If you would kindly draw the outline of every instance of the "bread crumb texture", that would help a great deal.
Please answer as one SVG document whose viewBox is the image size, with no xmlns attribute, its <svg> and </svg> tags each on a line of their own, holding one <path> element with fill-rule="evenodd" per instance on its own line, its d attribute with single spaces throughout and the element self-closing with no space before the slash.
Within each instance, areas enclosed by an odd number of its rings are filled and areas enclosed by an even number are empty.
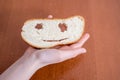
<svg viewBox="0 0 120 80">
<path fill-rule="evenodd" d="M 25 22 L 22 28 L 22 32 L 21 33 L 22 39 L 30 45 L 37 48 L 49 48 L 54 46 L 61 45 L 70 44 L 75 42 L 79 40 L 81 37 L 83 33 L 84 29 L 84 22 L 85 22 L 83 17 L 79 16 L 74 16 L 72 17 L 71 17 L 63 19 L 35 19 L 29 20 Z"/>
</svg>

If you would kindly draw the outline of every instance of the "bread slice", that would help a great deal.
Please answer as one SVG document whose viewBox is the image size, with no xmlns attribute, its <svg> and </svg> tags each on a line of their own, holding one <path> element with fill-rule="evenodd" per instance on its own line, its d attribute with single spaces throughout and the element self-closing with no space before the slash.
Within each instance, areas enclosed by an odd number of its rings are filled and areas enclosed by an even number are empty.
<svg viewBox="0 0 120 80">
<path fill-rule="evenodd" d="M 22 29 L 21 35 L 24 41 L 28 43 L 30 45 L 37 48 L 48 48 L 53 47 L 58 45 L 62 45 L 74 43 L 80 39 L 83 33 L 84 29 L 84 18 L 80 16 L 75 16 L 71 17 L 63 19 L 35 19 L 26 21 L 23 26 Z"/>
</svg>

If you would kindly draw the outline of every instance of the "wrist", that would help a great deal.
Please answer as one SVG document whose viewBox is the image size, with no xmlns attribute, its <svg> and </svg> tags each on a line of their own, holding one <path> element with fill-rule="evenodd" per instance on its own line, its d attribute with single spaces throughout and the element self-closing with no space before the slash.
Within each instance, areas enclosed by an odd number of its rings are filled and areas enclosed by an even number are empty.
<svg viewBox="0 0 120 80">
<path fill-rule="evenodd" d="M 8 80 L 8 79 L 11 80 L 29 80 L 32 75 L 40 68 L 44 66 L 43 64 L 39 63 L 39 62 L 36 58 L 34 54 L 31 55 L 27 54 L 29 55 L 24 55 L 20 58 L 12 65 L 4 72 L 2 73 L 1 78 L 1 79 Z M 19 77 L 21 78 L 18 78 Z"/>
<path fill-rule="evenodd" d="M 29 66 L 33 69 L 37 71 L 39 69 L 47 65 L 43 64 L 41 58 L 39 57 L 40 56 L 34 53 L 29 56 L 25 56 L 25 60 L 26 58 L 25 62 L 28 63 L 28 67 Z"/>
</svg>

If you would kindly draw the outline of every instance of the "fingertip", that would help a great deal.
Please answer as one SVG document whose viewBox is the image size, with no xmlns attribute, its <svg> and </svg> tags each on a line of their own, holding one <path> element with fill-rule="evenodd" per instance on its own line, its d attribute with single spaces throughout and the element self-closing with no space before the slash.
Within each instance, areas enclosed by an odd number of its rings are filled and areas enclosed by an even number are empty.
<svg viewBox="0 0 120 80">
<path fill-rule="evenodd" d="M 82 48 L 81 52 L 84 53 L 86 53 L 88 51 L 84 48 Z"/>
<path fill-rule="evenodd" d="M 34 47 L 29 46 L 26 51 L 27 52 L 33 52 L 37 50 L 38 49 L 32 48 Z"/>
<path fill-rule="evenodd" d="M 90 35 L 91 34 L 87 33 L 84 35 L 83 36 L 75 45 L 73 44 L 74 49 L 75 48 L 83 46 L 85 42 L 89 39 Z"/>
<path fill-rule="evenodd" d="M 48 15 L 48 18 L 51 19 L 53 18 L 53 15 Z"/>
<path fill-rule="evenodd" d="M 89 38 L 91 36 L 89 35 L 91 34 L 87 33 L 84 35 L 87 36 Z"/>
</svg>

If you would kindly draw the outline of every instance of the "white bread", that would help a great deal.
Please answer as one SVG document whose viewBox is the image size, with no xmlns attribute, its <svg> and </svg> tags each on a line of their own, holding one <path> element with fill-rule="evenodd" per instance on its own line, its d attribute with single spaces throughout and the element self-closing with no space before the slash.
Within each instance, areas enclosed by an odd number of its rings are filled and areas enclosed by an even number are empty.
<svg viewBox="0 0 120 80">
<path fill-rule="evenodd" d="M 62 45 L 74 43 L 80 39 L 83 33 L 84 29 L 84 18 L 80 16 L 75 16 L 71 17 L 63 19 L 37 19 L 29 20 L 25 22 L 23 27 L 22 28 L 21 37 L 22 35 L 23 40 L 29 44 L 30 45 L 37 48 L 48 48 L 53 47 L 58 45 Z"/>
</svg>

